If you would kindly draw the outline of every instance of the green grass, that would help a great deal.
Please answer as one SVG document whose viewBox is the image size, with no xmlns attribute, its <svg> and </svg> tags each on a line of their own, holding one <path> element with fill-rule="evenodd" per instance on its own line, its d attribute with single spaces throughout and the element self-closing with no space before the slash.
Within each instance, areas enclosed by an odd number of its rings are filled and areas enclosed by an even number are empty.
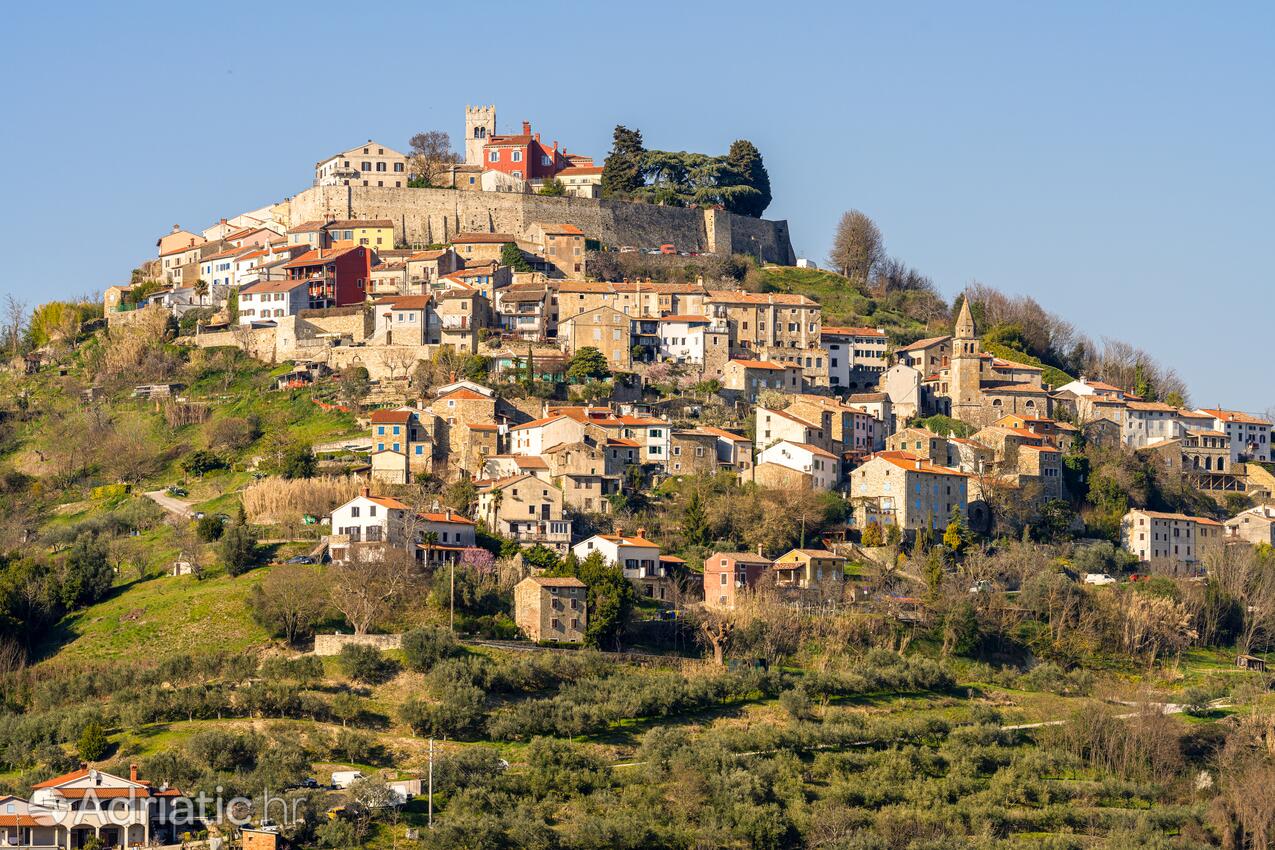
<svg viewBox="0 0 1275 850">
<path fill-rule="evenodd" d="M 997 343 L 983 342 L 982 349 L 999 358 L 1029 365 L 1037 366 L 1043 369 L 1043 382 L 1048 386 L 1054 388 L 1060 387 L 1074 380 L 1072 376 L 1055 367 L 1047 365 L 1034 356 L 1027 354 Z"/>
<path fill-rule="evenodd" d="M 822 322 L 827 325 L 852 325 L 880 327 L 907 332 L 924 330 L 924 325 L 912 318 L 893 311 L 881 309 L 875 300 L 861 292 L 845 277 L 827 270 L 790 267 L 767 267 L 761 270 L 765 283 L 775 292 L 804 294 L 817 302 L 822 306 Z"/>
<path fill-rule="evenodd" d="M 236 578 L 221 575 L 200 581 L 192 576 L 154 578 L 117 587 L 110 598 L 67 617 L 55 628 L 42 654 L 56 653 L 57 659 L 94 661 L 131 657 L 143 652 L 148 659 L 186 653 L 194 655 L 243 650 L 266 643 L 269 636 L 251 619 L 245 601 L 252 587 L 264 577 L 264 567 Z"/>
</svg>

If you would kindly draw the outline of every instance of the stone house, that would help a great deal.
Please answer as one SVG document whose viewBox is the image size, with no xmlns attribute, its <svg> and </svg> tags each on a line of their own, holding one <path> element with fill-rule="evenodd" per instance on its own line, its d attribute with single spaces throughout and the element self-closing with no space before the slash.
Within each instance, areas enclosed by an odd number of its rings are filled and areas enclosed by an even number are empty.
<svg viewBox="0 0 1275 850">
<path fill-rule="evenodd" d="M 610 368 L 615 371 L 629 371 L 632 367 L 631 321 L 628 316 L 611 307 L 599 307 L 567 318 L 560 318 L 558 328 L 558 339 L 567 353 L 573 355 L 582 348 L 591 347 L 600 351 L 605 357 Z"/>
<path fill-rule="evenodd" d="M 746 400 L 755 403 L 763 390 L 770 389 L 791 393 L 800 392 L 803 386 L 801 368 L 794 365 L 780 365 L 769 361 L 751 360 L 729 360 L 723 368 L 722 381 L 723 388 L 741 394 Z"/>
<path fill-rule="evenodd" d="M 1180 514 L 1134 509 L 1125 514 L 1121 522 L 1122 539 L 1126 548 L 1143 563 L 1196 564 L 1209 546 L 1222 544 L 1224 526 L 1214 520 Z"/>
<path fill-rule="evenodd" d="M 671 430 L 669 456 L 666 467 L 669 473 L 675 475 L 699 475 L 712 474 L 717 471 L 717 435 L 699 429 Z"/>
<path fill-rule="evenodd" d="M 746 437 L 727 430 L 709 426 L 701 426 L 698 430 L 702 432 L 712 434 L 717 438 L 716 447 L 716 455 L 718 464 L 720 468 L 743 472 L 751 469 L 753 464 L 752 441 Z"/>
<path fill-rule="evenodd" d="M 636 534 L 626 535 L 618 526 L 613 534 L 597 534 L 571 547 L 577 558 L 583 560 L 598 551 L 605 561 L 621 568 L 626 578 L 635 584 L 640 592 L 647 597 L 663 601 L 672 601 L 673 589 L 669 576 L 669 564 L 661 557 L 659 545 L 646 539 L 644 527 L 637 529 Z"/>
<path fill-rule="evenodd" d="M 584 642 L 587 629 L 587 588 L 583 582 L 573 577 L 528 576 L 514 587 L 515 622 L 531 641 L 578 644 Z"/>
<path fill-rule="evenodd" d="M 563 515 L 563 493 L 556 485 L 529 474 L 522 474 L 511 478 L 476 482 L 478 489 L 477 515 L 494 532 L 514 540 L 525 547 L 540 544 L 565 554 L 571 538 L 571 524 Z"/>
<path fill-rule="evenodd" d="M 436 298 L 436 310 L 439 318 L 440 332 L 439 343 L 451 347 L 458 352 L 473 354 L 477 352 L 478 329 L 486 326 L 486 306 L 488 302 L 477 291 L 466 289 L 457 289 L 444 292 Z"/>
<path fill-rule="evenodd" d="M 949 365 L 952 349 L 952 339 L 949 335 L 940 337 L 925 338 L 897 348 L 894 353 L 898 362 L 917 370 L 924 376 L 934 375 Z"/>
<path fill-rule="evenodd" d="M 463 232 L 455 234 L 450 241 L 450 245 L 467 267 L 475 263 L 496 262 L 500 261 L 504 245 L 518 243 L 512 234 Z"/>
<path fill-rule="evenodd" d="M 592 442 L 561 443 L 546 450 L 540 460 L 546 465 L 548 475 L 562 490 L 565 504 L 580 511 L 610 513 L 610 503 L 607 497 L 621 491 L 626 464 L 617 453 L 609 452 L 605 447 Z"/>
<path fill-rule="evenodd" d="M 585 262 L 585 233 L 574 225 L 554 223 L 532 222 L 527 229 L 527 239 L 543 262 L 545 272 L 549 277 L 582 280 L 586 277 Z"/>
<path fill-rule="evenodd" d="M 703 581 L 704 601 L 706 606 L 733 609 L 742 594 L 756 590 L 758 583 L 772 566 L 773 562 L 763 556 L 744 552 L 714 552 L 703 560 Z"/>
<path fill-rule="evenodd" d="M 933 532 L 941 532 L 948 524 L 953 508 L 965 515 L 968 504 L 968 476 L 964 473 L 935 465 L 923 457 L 902 451 L 888 451 L 879 453 L 851 473 L 850 495 L 854 508 L 856 525 L 862 529 L 872 522 L 882 526 L 897 525 L 905 532 L 929 529 Z"/>
<path fill-rule="evenodd" d="M 409 484 L 419 473 L 432 473 L 438 452 L 438 420 L 429 412 L 407 407 L 391 410 L 376 410 L 371 415 L 372 450 L 371 455 L 371 480 L 392 484 Z"/>
<path fill-rule="evenodd" d="M 708 290 L 704 313 L 711 319 L 725 323 L 730 333 L 732 352 L 759 354 L 761 349 L 789 349 L 816 350 L 822 358 L 821 335 L 821 309 L 818 303 L 804 295 L 781 293 L 753 293 L 740 290 Z"/>
</svg>

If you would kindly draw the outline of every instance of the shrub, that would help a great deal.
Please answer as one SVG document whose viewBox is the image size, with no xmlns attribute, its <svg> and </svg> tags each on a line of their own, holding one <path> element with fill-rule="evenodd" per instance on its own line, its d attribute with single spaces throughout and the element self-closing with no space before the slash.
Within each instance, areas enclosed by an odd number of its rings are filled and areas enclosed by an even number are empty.
<svg viewBox="0 0 1275 850">
<path fill-rule="evenodd" d="M 196 524 L 196 532 L 199 539 L 205 542 L 212 542 L 220 539 L 223 535 L 225 528 L 223 520 L 218 516 L 209 514 L 198 520 Z"/>
<path fill-rule="evenodd" d="M 227 462 L 214 452 L 206 450 L 196 450 L 187 455 L 183 460 L 181 465 L 183 470 L 188 474 L 201 477 L 211 471 L 228 467 Z"/>
<path fill-rule="evenodd" d="M 394 660 L 385 656 L 381 651 L 374 647 L 357 644 L 346 644 L 341 649 L 339 660 L 342 670 L 349 678 L 368 684 L 379 684 L 389 680 L 396 674 L 398 666 Z"/>
<path fill-rule="evenodd" d="M 402 647 L 408 668 L 417 672 L 428 672 L 439 662 L 456 654 L 460 647 L 452 633 L 444 628 L 431 626 L 407 632 L 402 636 Z"/>
<path fill-rule="evenodd" d="M 107 737 L 101 725 L 95 719 L 84 726 L 77 741 L 77 750 L 81 759 L 85 761 L 95 761 L 100 759 L 106 754 L 109 744 Z"/>
<path fill-rule="evenodd" d="M 234 451 L 241 451 L 253 443 L 261 434 L 260 428 L 254 417 L 228 417 L 211 421 L 208 425 L 206 437 L 210 449 L 222 448 Z"/>
</svg>

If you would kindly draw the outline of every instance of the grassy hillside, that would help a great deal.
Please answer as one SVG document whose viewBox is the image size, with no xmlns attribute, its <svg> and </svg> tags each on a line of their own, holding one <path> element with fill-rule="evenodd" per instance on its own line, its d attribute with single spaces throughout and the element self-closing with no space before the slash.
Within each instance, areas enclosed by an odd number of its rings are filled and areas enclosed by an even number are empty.
<svg viewBox="0 0 1275 850">
<path fill-rule="evenodd" d="M 1003 359 L 1043 368 L 1043 381 L 1048 387 L 1056 388 L 1071 382 L 1074 378 L 1056 367 L 1047 365 L 1032 355 L 999 344 L 983 341 L 982 348 L 987 352 Z"/>
<path fill-rule="evenodd" d="M 914 339 L 924 335 L 927 324 L 899 309 L 892 309 L 863 293 L 845 277 L 827 270 L 772 266 L 761 269 L 762 280 L 768 291 L 803 294 L 818 302 L 823 309 L 823 322 L 827 325 L 846 325 L 880 327 L 901 338 Z"/>
</svg>

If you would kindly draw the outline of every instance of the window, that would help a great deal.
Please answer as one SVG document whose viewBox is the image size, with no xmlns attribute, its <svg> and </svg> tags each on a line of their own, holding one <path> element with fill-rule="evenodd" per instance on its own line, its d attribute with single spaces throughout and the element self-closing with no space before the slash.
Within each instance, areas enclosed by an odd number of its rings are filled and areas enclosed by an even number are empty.
<svg viewBox="0 0 1275 850">
<path fill-rule="evenodd" d="M 352 506 L 350 512 L 351 517 L 359 517 L 361 510 L 359 506 Z"/>
<path fill-rule="evenodd" d="M 373 165 L 369 162 L 361 162 L 361 171 L 365 172 L 369 172 L 372 170 L 371 166 Z"/>
<path fill-rule="evenodd" d="M 522 162 L 522 152 L 517 150 L 511 152 L 511 162 Z"/>
<path fill-rule="evenodd" d="M 546 154 L 542 154 L 541 158 L 541 162 L 542 166 L 552 166 L 552 158 Z"/>
<path fill-rule="evenodd" d="M 396 162 L 394 165 L 394 171 L 397 173 L 402 173 L 404 170 L 404 163 Z"/>
<path fill-rule="evenodd" d="M 498 150 L 494 150 L 489 152 L 489 162 L 496 163 L 500 161 L 500 154 Z"/>
<path fill-rule="evenodd" d="M 379 172 L 385 172 L 387 169 L 387 164 L 383 162 L 377 162 L 375 170 Z"/>
</svg>

